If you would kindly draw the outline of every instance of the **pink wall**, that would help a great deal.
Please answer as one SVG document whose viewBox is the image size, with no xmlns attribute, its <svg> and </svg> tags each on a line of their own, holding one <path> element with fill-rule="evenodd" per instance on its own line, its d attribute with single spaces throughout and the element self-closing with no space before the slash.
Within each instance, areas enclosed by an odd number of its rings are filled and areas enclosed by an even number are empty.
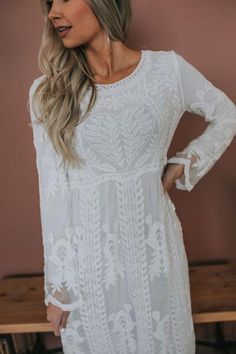
<svg viewBox="0 0 236 354">
<path fill-rule="evenodd" d="M 2 31 L 1 42 L 1 86 L 0 90 L 2 118 L 1 141 L 3 151 L 1 165 L 1 223 L 0 276 L 15 273 L 41 272 L 43 268 L 43 257 L 39 216 L 38 189 L 34 150 L 31 130 L 27 125 L 30 119 L 26 106 L 29 87 L 35 77 L 41 75 L 37 66 L 37 57 L 43 24 L 36 1 L 22 0 L 1 1 L 0 7 Z M 235 64 L 236 52 L 235 40 L 236 36 L 235 16 L 236 4 L 235 0 L 206 0 L 201 2 L 192 0 L 136 0 L 133 10 L 133 21 L 128 46 L 138 49 L 168 50 L 173 49 L 183 55 L 236 103 L 236 92 L 235 88 L 236 76 Z M 235 161 L 236 141 L 234 141 L 224 155 L 191 192 L 171 190 L 170 195 L 176 206 L 176 210 L 182 224 L 186 248 L 189 260 L 220 258 L 235 259 L 236 239 L 236 220 L 235 216 L 236 204 L 236 176 Z M 201 133 L 206 125 L 203 119 L 185 112 L 177 129 L 168 154 L 170 156 L 183 147 L 194 137 Z"/>
</svg>

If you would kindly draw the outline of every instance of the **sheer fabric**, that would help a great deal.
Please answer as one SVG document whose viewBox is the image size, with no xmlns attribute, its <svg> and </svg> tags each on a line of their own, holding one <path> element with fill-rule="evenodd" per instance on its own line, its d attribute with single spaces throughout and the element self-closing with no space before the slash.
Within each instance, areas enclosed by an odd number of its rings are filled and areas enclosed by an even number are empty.
<svg viewBox="0 0 236 354">
<path fill-rule="evenodd" d="M 29 99 L 31 119 L 33 130 L 33 141 L 36 153 L 36 163 L 38 175 L 41 219 L 43 242 L 44 247 L 45 297 L 45 302 L 46 306 L 50 302 L 60 307 L 64 310 L 71 310 L 77 307 L 81 300 L 78 285 L 78 266 L 72 238 L 71 209 L 71 192 L 68 177 L 68 173 L 60 164 L 62 160 L 56 153 L 42 125 L 37 123 L 35 114 L 32 107 L 32 96 L 36 87 L 35 80 L 29 91 Z"/>
<path fill-rule="evenodd" d="M 176 153 L 176 155 L 167 160 L 170 163 L 179 163 L 184 164 L 184 175 L 177 179 L 175 183 L 177 189 L 179 189 L 191 191 L 198 181 L 206 174 L 225 151 L 235 136 L 235 119 L 236 115 L 234 103 L 227 97 L 225 93 L 216 87 L 194 67 L 180 55 L 176 53 L 176 65 L 179 71 L 179 77 L 181 89 L 182 101 L 184 111 L 192 112 L 202 117 L 209 123 L 203 134 L 192 140 L 184 150 Z"/>
<path fill-rule="evenodd" d="M 236 133 L 236 109 L 234 103 L 180 55 L 173 51 L 143 51 L 140 63 L 131 75 L 113 84 L 97 84 L 98 96 L 94 107 L 85 120 L 76 127 L 76 149 L 87 163 L 80 170 L 73 168 L 65 169 L 59 166 L 61 160 L 40 125 L 35 124 L 35 116 L 30 105 L 39 182 L 41 219 L 44 249 L 45 303 L 51 302 L 64 310 L 71 310 L 66 329 L 61 335 L 64 354 L 92 353 L 103 354 L 121 353 L 157 354 L 195 354 L 195 338 L 191 310 L 188 263 L 183 240 L 182 227 L 168 192 L 164 192 L 161 178 L 167 163 L 183 163 L 185 167 L 184 174 L 176 182 L 176 188 L 190 190 L 209 170 L 229 145 Z M 185 110 L 198 114 L 208 121 L 209 125 L 203 134 L 191 141 L 185 149 L 167 160 L 167 154 L 173 135 Z M 34 91 L 44 75 L 34 80 L 29 93 L 30 102 Z M 87 105 L 90 93 L 89 89 L 81 105 L 82 114 Z"/>
</svg>

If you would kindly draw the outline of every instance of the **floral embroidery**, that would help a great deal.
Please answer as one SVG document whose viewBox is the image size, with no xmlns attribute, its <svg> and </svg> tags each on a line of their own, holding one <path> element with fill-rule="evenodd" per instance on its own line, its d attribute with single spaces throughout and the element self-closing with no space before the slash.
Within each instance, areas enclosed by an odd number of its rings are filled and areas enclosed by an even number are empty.
<svg viewBox="0 0 236 354">
<path fill-rule="evenodd" d="M 62 336 L 63 350 L 65 354 L 89 353 L 94 354 L 145 354 L 195 354 L 194 328 L 192 319 L 187 259 L 183 241 L 182 228 L 173 204 L 168 195 L 160 187 L 162 173 L 167 162 L 184 163 L 184 173 L 176 182 L 176 188 L 191 190 L 226 150 L 236 133 L 236 111 L 234 103 L 221 91 L 215 87 L 182 57 L 173 51 L 142 51 L 142 60 L 138 69 L 129 78 L 108 86 L 99 85 L 96 104 L 85 119 L 75 129 L 75 146 L 84 163 L 81 169 L 61 167 L 59 158 L 46 137 L 42 139 L 42 126 L 33 124 L 33 140 L 36 152 L 36 162 L 39 179 L 40 207 L 44 249 L 45 303 L 51 302 L 63 309 L 71 312 L 68 327 Z M 185 110 L 201 115 L 209 124 L 205 131 L 184 149 L 168 160 L 167 152 L 179 122 Z M 31 105 L 31 96 L 44 75 L 34 81 L 29 92 L 31 121 L 35 124 L 35 117 Z M 83 114 L 89 98 L 89 90 L 81 103 L 81 113 Z"/>
<path fill-rule="evenodd" d="M 116 334 L 116 338 L 118 337 L 116 349 L 117 349 L 116 353 L 124 354 L 135 353 L 137 348 L 137 345 L 135 337 L 133 332 L 136 326 L 135 321 L 132 320 L 132 315 L 131 317 L 130 313 L 132 310 L 132 306 L 129 304 L 124 304 L 124 310 L 121 310 L 116 313 L 111 313 L 108 320 L 113 322 L 112 333 Z"/>
<path fill-rule="evenodd" d="M 48 270 L 48 279 L 51 284 L 52 295 L 57 291 L 58 291 L 65 286 L 66 290 L 68 291 L 72 289 L 76 295 L 77 294 L 78 288 L 77 278 L 76 274 L 76 270 L 74 266 L 74 262 L 76 259 L 76 255 L 71 243 L 72 237 L 72 230 L 68 228 L 65 230 L 64 237 L 57 239 L 53 233 L 49 233 L 48 235 L 44 235 L 45 242 L 47 242 L 48 256 L 46 254 L 46 262 L 51 265 Z"/>
<path fill-rule="evenodd" d="M 118 281 L 117 277 L 119 276 L 124 279 L 124 269 L 123 265 L 121 265 L 119 257 L 119 245 L 120 241 L 118 238 L 118 223 L 117 221 L 114 225 L 114 230 L 115 232 L 113 233 L 109 231 L 109 227 L 107 224 L 103 225 L 103 229 L 106 234 L 106 242 L 104 248 L 104 255 L 107 261 L 105 267 L 106 265 L 105 273 L 104 277 L 105 277 L 104 281 L 106 290 L 108 290 L 110 286 L 116 284 L 114 283 Z"/>
<path fill-rule="evenodd" d="M 155 276 L 160 276 L 160 274 L 168 274 L 169 268 L 168 251 L 166 241 L 166 237 L 164 224 L 159 221 L 157 221 L 152 224 L 152 218 L 150 214 L 146 218 L 146 222 L 149 226 L 149 230 L 148 237 L 146 241 L 147 245 L 148 245 L 154 250 L 152 255 L 152 259 L 149 266 L 149 272 L 151 281 L 153 281 Z"/>
<path fill-rule="evenodd" d="M 154 311 L 153 313 L 153 317 L 156 323 L 156 328 L 154 332 L 153 333 L 154 336 L 157 340 L 159 344 L 159 349 L 158 353 L 163 354 L 172 354 L 173 352 L 173 346 L 171 342 L 169 341 L 170 333 L 170 317 L 167 313 L 161 320 L 161 316 L 159 311 Z"/>
</svg>

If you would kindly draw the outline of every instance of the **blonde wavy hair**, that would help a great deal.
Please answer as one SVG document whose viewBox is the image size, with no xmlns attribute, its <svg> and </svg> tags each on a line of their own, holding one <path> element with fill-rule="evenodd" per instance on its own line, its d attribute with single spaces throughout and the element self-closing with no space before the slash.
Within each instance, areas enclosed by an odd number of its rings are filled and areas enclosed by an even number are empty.
<svg viewBox="0 0 236 354">
<path fill-rule="evenodd" d="M 73 143 L 76 125 L 80 124 L 87 114 L 92 108 L 96 100 L 97 95 L 95 83 L 90 70 L 87 64 L 86 55 L 83 45 L 73 48 L 65 48 L 62 42 L 48 17 L 48 6 L 45 0 L 39 0 L 45 24 L 38 56 L 38 65 L 41 71 L 45 76 L 43 80 L 38 85 L 32 98 L 32 105 L 34 112 L 36 103 L 42 117 L 37 117 L 37 121 L 43 124 L 57 154 L 61 155 L 63 165 L 70 165 L 80 167 L 83 159 L 79 157 Z M 108 40 L 119 40 L 125 43 L 128 37 L 128 31 L 131 18 L 131 7 L 130 0 L 83 0 L 87 2 L 104 30 Z M 88 106 L 83 117 L 81 113 L 80 106 L 82 98 L 89 87 L 91 87 L 91 94 Z"/>
</svg>

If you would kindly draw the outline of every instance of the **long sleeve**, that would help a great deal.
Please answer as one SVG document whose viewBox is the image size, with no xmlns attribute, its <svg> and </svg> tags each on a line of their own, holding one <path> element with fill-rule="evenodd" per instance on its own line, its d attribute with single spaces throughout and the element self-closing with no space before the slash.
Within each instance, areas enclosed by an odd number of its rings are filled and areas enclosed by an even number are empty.
<svg viewBox="0 0 236 354">
<path fill-rule="evenodd" d="M 179 73 L 179 78 L 182 101 L 184 111 L 195 113 L 204 118 L 208 125 L 201 135 L 190 141 L 184 150 L 178 152 L 167 160 L 168 163 L 177 163 L 184 164 L 184 174 L 175 180 L 176 189 L 191 191 L 196 184 L 211 168 L 225 151 L 233 139 L 236 133 L 236 106 L 225 93 L 216 87 L 193 66 L 180 55 L 173 51 L 174 61 Z"/>
<path fill-rule="evenodd" d="M 44 131 L 42 124 L 37 124 L 35 115 L 32 108 L 32 97 L 40 78 L 35 79 L 29 90 L 29 101 L 30 114 L 33 131 L 33 142 L 36 153 L 36 164 L 38 176 L 41 224 L 43 240 L 44 262 L 44 283 L 45 297 L 44 301 L 46 305 L 50 302 L 59 307 L 65 311 L 69 311 L 79 307 L 82 300 L 78 283 L 78 267 L 76 253 L 76 246 L 74 243 L 73 230 L 71 220 L 71 194 L 67 171 L 60 164 L 61 160 L 55 151 L 52 144 L 46 134 L 43 135 Z M 38 107 L 36 111 L 38 116 Z"/>
</svg>

